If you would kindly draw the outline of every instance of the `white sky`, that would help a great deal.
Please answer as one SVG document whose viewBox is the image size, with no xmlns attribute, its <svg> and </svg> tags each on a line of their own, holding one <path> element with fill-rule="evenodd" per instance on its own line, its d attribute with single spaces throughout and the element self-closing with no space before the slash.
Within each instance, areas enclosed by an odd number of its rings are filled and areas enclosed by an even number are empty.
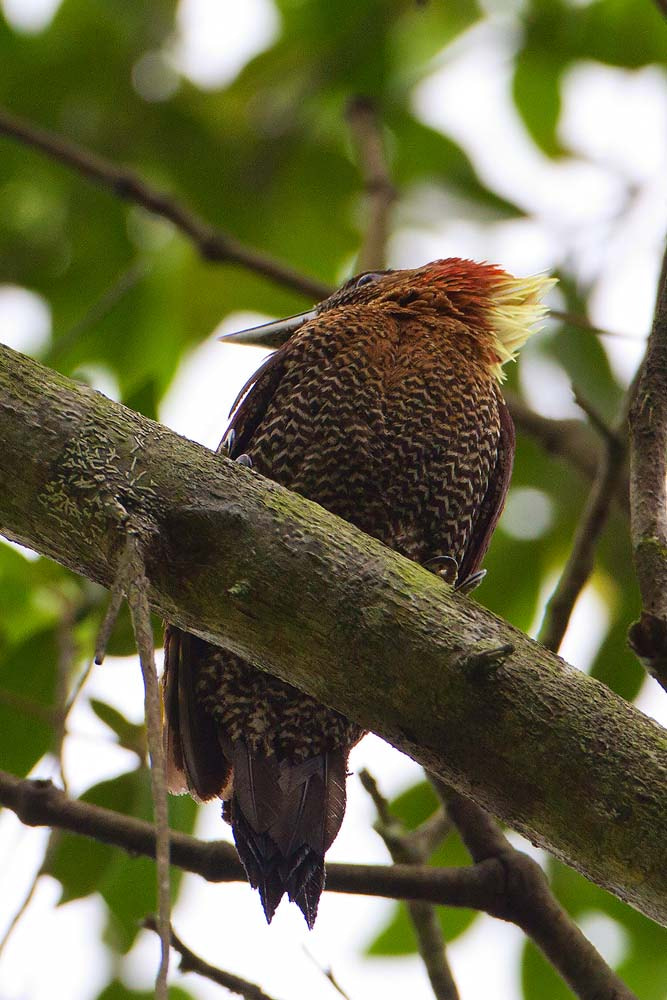
<svg viewBox="0 0 667 1000">
<path fill-rule="evenodd" d="M 535 213 L 535 219 L 486 225 L 473 221 L 433 222 L 433 192 L 415 192 L 400 214 L 410 221 L 391 238 L 391 263 L 409 267 L 436 257 L 454 255 L 496 260 L 519 274 L 549 268 L 560 262 L 564 242 L 574 246 L 574 261 L 582 277 L 596 276 L 593 320 L 636 339 L 605 340 L 614 368 L 628 381 L 640 356 L 652 309 L 661 243 L 667 223 L 667 80 L 656 67 L 633 74 L 591 64 L 575 66 L 566 78 L 560 136 L 576 154 L 554 164 L 533 148 L 509 100 L 509 60 L 516 38 L 503 18 L 466 33 L 445 63 L 416 91 L 415 107 L 425 121 L 452 134 L 471 152 L 484 179 Z M 389 902 L 324 894 L 315 931 L 310 935 L 295 908 L 282 905 L 270 929 L 265 926 L 257 897 L 244 886 L 214 886 L 188 876 L 173 922 L 187 943 L 213 963 L 257 981 L 276 998 L 334 997 L 332 988 L 304 953 L 304 947 L 333 971 L 353 999 L 381 993 L 386 1000 L 430 998 L 430 990 L 419 959 L 361 960 L 358 953 L 389 913 Z M 107 955 L 98 945 L 104 910 L 95 898 L 55 909 L 58 884 L 43 879 L 29 912 L 14 935 L 0 964 L 1 1000 L 91 1000 L 108 977 Z M 205 89 L 227 83 L 253 54 L 267 46 L 280 28 L 271 0 L 244 0 L 243 4 L 210 0 L 181 0 L 178 34 L 167 54 L 149 54 L 135 69 L 135 86 L 149 99 L 164 99 L 178 83 L 172 73 L 180 71 Z M 263 358 L 261 351 L 217 344 L 219 329 L 185 360 L 161 409 L 162 420 L 176 430 L 211 447 L 218 444 L 235 391 Z M 482 916 L 473 929 L 448 949 L 461 995 L 511 1000 L 519 995 L 517 958 L 523 937 L 515 928 Z M 127 768 L 127 753 L 118 749 L 83 700 L 73 716 L 66 762 L 74 793 Z M 0 820 L 0 936 L 22 897 L 44 849 L 45 831 L 25 829 L 7 812 Z M 50 334 L 49 306 L 29 291 L 0 285 L 0 340 L 28 352 L 37 350 Z M 374 813 L 354 776 L 348 781 L 349 805 L 342 832 L 329 854 L 331 860 L 386 861 L 384 850 L 370 828 Z M 141 679 L 134 660 L 110 660 L 91 678 L 87 694 L 109 701 L 137 722 L 142 717 Z M 527 349 L 521 365 L 523 383 L 534 406 L 550 416 L 577 414 L 566 379 Z M 419 768 L 371 736 L 354 751 L 351 771 L 367 766 L 389 795 L 415 782 Z M 583 670 L 589 665 L 604 627 L 604 606 L 591 586 L 578 602 L 563 654 Z M 41 30 L 58 6 L 57 0 L 0 0 L 5 17 L 21 31 Z M 128 985 L 151 988 L 157 954 L 156 941 L 145 933 L 122 967 Z M 623 933 L 601 917 L 587 923 L 586 931 L 610 959 L 623 953 Z M 638 701 L 642 709 L 667 724 L 667 698 L 648 680 Z M 228 836 L 215 805 L 203 809 L 199 832 L 206 837 Z M 622 181 L 630 177 L 637 189 L 630 212 L 618 223 Z M 219 989 L 190 975 L 183 984 L 201 998 L 221 996 Z M 99 389 L 114 396 L 114 384 L 103 370 L 88 371 Z M 239 328 L 262 318 L 243 314 L 227 320 L 225 329 Z"/>
</svg>

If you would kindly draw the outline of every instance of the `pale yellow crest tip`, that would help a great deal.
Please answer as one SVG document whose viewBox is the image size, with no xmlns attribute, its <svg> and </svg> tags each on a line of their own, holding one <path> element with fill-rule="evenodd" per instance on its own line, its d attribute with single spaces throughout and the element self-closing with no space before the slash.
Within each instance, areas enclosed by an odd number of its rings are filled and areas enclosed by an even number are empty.
<svg viewBox="0 0 667 1000">
<path fill-rule="evenodd" d="M 508 362 L 516 359 L 517 353 L 529 337 L 540 329 L 548 310 L 541 300 L 552 287 L 557 283 L 557 279 L 544 275 L 536 275 L 518 278 L 508 275 L 503 275 L 495 282 L 490 290 L 490 318 L 494 349 L 499 359 L 497 364 L 493 365 L 493 372 L 501 383 L 505 377 L 503 366 Z"/>
</svg>

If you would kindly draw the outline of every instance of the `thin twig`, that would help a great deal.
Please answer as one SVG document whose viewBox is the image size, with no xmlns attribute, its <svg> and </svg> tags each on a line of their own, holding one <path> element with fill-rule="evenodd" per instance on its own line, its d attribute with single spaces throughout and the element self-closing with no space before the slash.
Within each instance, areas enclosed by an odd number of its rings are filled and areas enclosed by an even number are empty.
<svg viewBox="0 0 667 1000">
<path fill-rule="evenodd" d="M 451 789 L 437 777 L 430 776 L 435 788 L 446 804 L 450 817 L 456 825 L 475 864 L 484 864 L 495 858 L 501 863 L 505 871 L 504 885 L 498 898 L 495 916 L 514 923 L 528 935 L 581 1000 L 637 1000 L 636 996 L 616 975 L 554 897 L 540 866 L 532 859 L 512 846 L 493 819 L 479 806 Z"/>
<path fill-rule="evenodd" d="M 574 400 L 579 407 L 585 413 L 594 429 L 600 438 L 604 441 L 611 439 L 615 440 L 618 436 L 619 432 L 623 428 L 615 429 L 610 426 L 600 412 L 590 400 L 586 398 L 581 389 L 573 384 L 573 392 Z"/>
<path fill-rule="evenodd" d="M 578 329 L 588 332 L 600 337 L 608 337 L 619 339 L 639 341 L 644 338 L 628 333 L 604 329 L 591 322 L 586 316 L 568 311 L 556 309 L 549 309 L 549 316 Z"/>
<path fill-rule="evenodd" d="M 338 993 L 346 1000 L 350 1000 L 350 997 L 338 982 L 331 967 L 325 968 L 319 962 L 308 950 L 305 946 L 301 946 L 304 953 Z"/>
<path fill-rule="evenodd" d="M 73 707 L 89 677 L 95 664 L 95 659 L 90 659 L 78 679 L 68 699 L 65 710 L 65 724 Z"/>
<path fill-rule="evenodd" d="M 586 505 L 577 527 L 568 559 L 556 586 L 547 604 L 538 639 L 547 649 L 557 652 L 564 638 L 574 606 L 593 569 L 596 548 L 609 514 L 613 498 L 622 476 L 627 446 L 625 438 L 619 431 L 613 432 L 605 430 L 602 456 Z"/>
<path fill-rule="evenodd" d="M 124 296 L 135 287 L 149 272 L 148 260 L 136 259 L 122 271 L 113 282 L 85 312 L 81 318 L 53 343 L 46 356 L 45 362 L 51 365 L 68 349 L 80 339 L 84 333 L 105 318 Z"/>
<path fill-rule="evenodd" d="M 330 289 L 314 278 L 310 278 L 267 256 L 245 246 L 235 239 L 204 220 L 167 193 L 151 186 L 130 169 L 122 168 L 52 132 L 22 120 L 0 108 L 0 132 L 44 153 L 111 191 L 119 198 L 141 205 L 149 211 L 172 222 L 176 228 L 193 241 L 204 258 L 214 262 L 239 264 L 311 299 L 320 300 L 328 296 Z"/>
<path fill-rule="evenodd" d="M 182 941 L 171 926 L 169 926 L 170 944 L 180 956 L 179 970 L 183 973 L 193 972 L 207 979 L 248 1000 L 273 1000 L 260 987 L 244 979 L 210 964 L 190 950 Z M 153 915 L 143 920 L 143 926 L 159 934 L 157 921 Z"/>
<path fill-rule="evenodd" d="M 94 660 L 94 665 L 101 665 L 104 660 L 108 643 L 122 606 L 125 595 L 124 591 L 125 581 L 117 577 L 110 594 L 107 608 L 96 638 Z"/>
<path fill-rule="evenodd" d="M 436 1000 L 458 1000 L 459 994 L 446 957 L 446 944 L 436 909 L 433 905 L 422 901 L 410 901 L 406 905 L 416 936 L 418 949 L 426 970 Z M 375 780 L 365 768 L 359 774 L 362 785 L 374 802 L 379 817 L 374 827 L 383 840 L 392 859 L 397 864 L 426 864 L 435 845 L 426 846 L 415 839 L 414 834 L 405 830 L 398 820 L 391 813 L 388 802 L 380 792 Z M 439 813 L 445 817 L 446 825 L 442 828 L 444 837 L 450 826 L 445 810 L 441 809 Z"/>
<path fill-rule="evenodd" d="M 666 247 L 660 276 L 653 325 L 645 357 L 641 365 L 629 414 L 631 535 L 637 576 L 643 608 L 640 620 L 632 626 L 629 636 L 631 646 L 645 666 L 667 691 L 667 251 Z"/>
<path fill-rule="evenodd" d="M 126 573 L 127 600 L 130 609 L 144 683 L 146 724 L 151 765 L 151 782 L 156 832 L 156 863 L 158 890 L 158 925 L 162 948 L 160 965 L 156 980 L 156 1000 L 167 1000 L 168 993 L 167 982 L 169 959 L 170 921 L 170 852 L 166 766 L 162 738 L 162 727 L 159 689 L 155 659 L 153 634 L 147 594 L 149 586 L 145 573 L 142 544 L 138 532 L 132 527 L 127 529 L 125 567 L 121 568 L 120 573 Z"/>
<path fill-rule="evenodd" d="M 0 942 L 0 957 L 17 927 L 30 906 L 33 898 L 40 878 L 43 873 L 43 862 L 33 878 L 22 902 L 15 913 L 5 932 Z"/>
<path fill-rule="evenodd" d="M 388 172 L 380 122 L 375 103 L 368 98 L 359 96 L 348 102 L 346 116 L 356 149 L 360 170 L 365 186 L 368 214 L 363 243 L 358 256 L 358 271 L 382 270 L 386 265 L 386 251 L 389 227 L 389 216 L 391 207 L 397 195 Z"/>
<path fill-rule="evenodd" d="M 76 647 L 73 635 L 73 628 L 75 616 L 75 609 L 70 602 L 66 602 L 62 619 L 58 628 L 58 654 L 56 672 L 56 682 L 52 750 L 58 766 L 60 778 L 64 791 L 68 793 L 68 784 L 64 768 L 63 755 L 66 732 L 66 723 L 68 712 L 68 695 L 69 679 L 76 655 Z"/>
</svg>

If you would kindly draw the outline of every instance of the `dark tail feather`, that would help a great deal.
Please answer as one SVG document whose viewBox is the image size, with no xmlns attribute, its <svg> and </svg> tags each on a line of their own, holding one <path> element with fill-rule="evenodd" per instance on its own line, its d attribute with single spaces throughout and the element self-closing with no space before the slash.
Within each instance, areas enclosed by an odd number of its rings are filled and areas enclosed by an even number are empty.
<svg viewBox="0 0 667 1000">
<path fill-rule="evenodd" d="M 198 638 L 167 624 L 165 635 L 165 669 L 163 681 L 164 724 L 164 740 L 166 753 L 168 786 L 171 793 L 180 794 L 187 791 L 202 802 L 223 793 L 231 777 L 231 768 L 222 751 L 215 722 L 205 711 L 196 695 L 195 682 L 199 666 L 215 649 Z"/>
<path fill-rule="evenodd" d="M 231 811 L 232 828 L 238 852 L 252 886 L 258 889 L 266 917 L 269 923 L 283 895 L 298 904 L 311 930 L 315 921 L 320 896 L 324 886 L 324 856 L 338 832 L 345 812 L 345 787 L 347 754 L 340 750 L 323 753 L 301 763 L 278 762 L 275 757 L 253 756 L 242 741 L 234 746 L 234 792 Z"/>
</svg>

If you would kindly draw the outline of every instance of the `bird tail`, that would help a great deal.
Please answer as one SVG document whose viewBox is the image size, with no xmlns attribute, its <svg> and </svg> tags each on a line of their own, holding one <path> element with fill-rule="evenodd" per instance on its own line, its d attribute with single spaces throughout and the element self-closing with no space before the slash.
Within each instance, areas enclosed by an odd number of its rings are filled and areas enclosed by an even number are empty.
<svg viewBox="0 0 667 1000">
<path fill-rule="evenodd" d="M 208 643 L 171 625 L 167 625 L 165 633 L 165 667 L 163 680 L 164 736 L 168 789 L 174 794 L 190 793 L 196 800 L 205 801 L 217 796 L 225 797 L 231 784 L 231 766 L 221 747 L 217 727 L 212 716 L 205 711 L 196 692 L 196 678 L 202 665 L 214 650 Z"/>
<path fill-rule="evenodd" d="M 244 741 L 234 744 L 234 793 L 225 814 L 231 823 L 237 849 L 251 885 L 258 890 L 266 917 L 269 924 L 284 893 L 299 906 L 310 930 L 314 924 L 325 878 L 323 857 L 338 833 L 345 811 L 347 754 L 340 750 L 324 752 L 299 763 L 280 761 L 275 757 L 252 754 Z"/>
</svg>

